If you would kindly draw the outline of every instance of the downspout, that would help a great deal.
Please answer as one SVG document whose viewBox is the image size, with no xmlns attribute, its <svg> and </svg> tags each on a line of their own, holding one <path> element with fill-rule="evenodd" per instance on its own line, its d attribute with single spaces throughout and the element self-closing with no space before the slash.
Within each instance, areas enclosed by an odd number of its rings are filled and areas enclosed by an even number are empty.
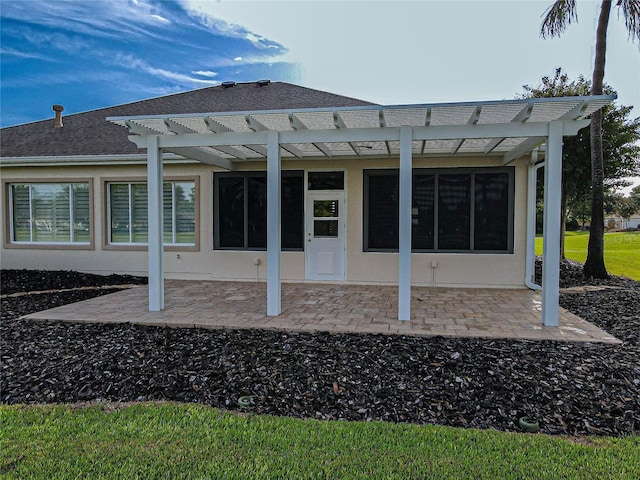
<svg viewBox="0 0 640 480">
<path fill-rule="evenodd" d="M 538 169 L 544 166 L 546 162 L 537 163 L 539 150 L 536 149 L 531 152 L 531 158 L 528 169 L 527 215 L 526 238 L 526 254 L 525 277 L 525 285 L 530 289 L 540 291 L 542 287 L 535 283 L 535 245 L 536 223 L 536 208 L 537 174 Z"/>
</svg>

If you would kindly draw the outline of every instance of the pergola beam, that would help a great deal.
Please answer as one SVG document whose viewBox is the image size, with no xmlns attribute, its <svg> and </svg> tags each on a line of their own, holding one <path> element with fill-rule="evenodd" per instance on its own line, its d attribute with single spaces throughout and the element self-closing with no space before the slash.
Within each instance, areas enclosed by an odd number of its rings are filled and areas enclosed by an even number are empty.
<svg viewBox="0 0 640 480">
<path fill-rule="evenodd" d="M 426 110 L 424 123 L 422 124 L 426 127 L 429 127 L 431 123 L 431 119 L 432 109 L 433 108 L 429 107 Z M 426 146 L 426 140 L 422 140 L 421 151 L 421 155 L 424 155 L 425 150 Z"/>
<path fill-rule="evenodd" d="M 380 108 L 378 112 L 379 120 L 379 125 L 381 129 L 387 128 L 386 121 L 384 114 L 384 109 Z M 387 155 L 390 156 L 392 155 L 391 149 L 388 141 L 385 140 L 384 142 L 387 151 Z"/>
<path fill-rule="evenodd" d="M 186 146 L 168 147 L 164 147 L 165 151 L 196 160 L 209 165 L 217 166 L 229 170 L 235 170 L 233 163 L 229 160 L 201 149 L 206 145 L 201 145 L 192 147 Z M 165 138 L 166 132 L 140 124 L 134 121 L 129 121 L 127 125 L 131 133 L 141 136 L 140 144 L 144 144 L 143 139 L 158 135 L 158 138 Z M 170 132 L 172 124 L 177 126 L 176 122 L 171 123 L 170 119 L 164 119 L 164 122 Z M 183 134 L 199 135 L 199 133 L 191 131 L 186 126 Z M 171 136 L 176 137 L 176 133 L 173 131 Z"/>
<path fill-rule="evenodd" d="M 477 124 L 481 113 L 482 106 L 478 105 L 468 120 L 466 125 L 473 125 Z M 453 155 L 457 154 L 459 150 L 463 144 L 466 138 L 461 138 L 456 141 L 453 147 L 451 153 Z"/>
<path fill-rule="evenodd" d="M 308 126 L 297 117 L 293 114 L 289 114 L 290 127 L 294 130 L 309 130 Z M 330 149 L 325 143 L 321 142 L 315 142 L 311 143 L 327 157 L 331 157 L 334 155 Z"/>
<path fill-rule="evenodd" d="M 163 120 L 165 124 L 170 131 L 177 134 L 194 133 L 200 133 L 199 131 L 175 121 L 175 120 L 167 118 Z M 245 153 L 233 147 L 229 146 L 219 146 L 215 149 L 233 156 L 237 158 L 245 160 L 247 158 Z M 222 156 L 217 158 L 223 158 Z"/>
<path fill-rule="evenodd" d="M 589 104 L 588 102 L 583 100 L 583 101 L 579 102 L 575 107 L 560 117 L 560 120 L 575 120 L 583 116 L 586 109 L 588 108 Z"/>
<path fill-rule="evenodd" d="M 253 132 L 273 131 L 267 126 L 251 115 L 247 114 L 245 118 L 247 125 Z M 299 158 L 303 158 L 304 154 L 301 150 L 293 145 L 284 143 L 280 143 L 280 147 L 295 156 Z M 297 142 L 289 142 L 292 143 L 299 143 Z M 303 142 L 306 143 L 312 143 L 310 142 Z"/>
<path fill-rule="evenodd" d="M 182 156 L 194 159 L 206 164 L 219 167 L 228 170 L 236 170 L 232 160 L 218 156 L 203 149 L 205 147 L 174 147 L 164 149 L 168 152 L 174 153 Z"/>
<path fill-rule="evenodd" d="M 348 130 L 348 128 L 337 110 L 333 112 L 334 125 L 336 129 Z M 360 148 L 360 146 L 355 144 L 355 142 L 348 142 L 347 143 L 357 156 L 361 156 L 362 154 Z"/>
<path fill-rule="evenodd" d="M 548 133 L 548 122 L 537 122 L 535 123 L 456 125 L 434 125 L 426 127 L 413 127 L 413 140 L 447 140 L 464 138 L 487 139 L 515 137 L 519 138 L 530 137 L 546 137 Z M 370 142 L 399 141 L 400 133 L 400 127 L 383 127 L 341 129 L 284 131 L 279 132 L 281 143 L 307 143 L 322 142 L 326 143 L 339 142 Z M 159 140 L 162 149 L 179 146 L 208 146 L 215 147 L 219 145 L 266 145 L 267 131 L 255 131 L 253 132 L 236 132 L 207 134 L 161 135 Z M 589 120 L 582 121 L 563 122 L 568 131 L 579 129 L 572 124 L 588 125 Z"/>
<path fill-rule="evenodd" d="M 547 139 L 544 137 L 532 137 L 525 140 L 517 146 L 508 152 L 503 156 L 502 165 L 506 165 L 516 160 L 522 156 L 527 154 L 534 148 L 538 146 L 543 143 Z"/>
</svg>

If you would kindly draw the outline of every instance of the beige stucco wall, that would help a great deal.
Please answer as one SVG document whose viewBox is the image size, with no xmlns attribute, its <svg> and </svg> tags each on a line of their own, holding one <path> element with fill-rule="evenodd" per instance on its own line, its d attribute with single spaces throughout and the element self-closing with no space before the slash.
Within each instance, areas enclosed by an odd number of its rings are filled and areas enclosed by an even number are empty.
<svg viewBox="0 0 640 480">
<path fill-rule="evenodd" d="M 147 250 L 105 245 L 105 181 L 128 178 L 146 179 L 145 165 L 49 166 L 10 167 L 3 166 L 0 170 L 3 188 L 0 209 L 2 218 L 0 262 L 3 268 L 50 269 L 74 270 L 104 274 L 123 273 L 147 275 Z M 19 181 L 69 181 L 91 179 L 93 186 L 93 244 L 91 249 L 49 248 L 22 248 L 7 244 L 7 199 L 6 184 Z M 412 282 L 416 285 L 491 287 L 520 287 L 524 286 L 527 167 L 526 159 L 515 163 L 514 254 L 494 254 L 414 253 L 412 257 Z M 199 184 L 199 240 L 197 248 L 165 250 L 165 272 L 167 278 L 257 281 L 266 279 L 266 252 L 213 250 L 212 186 L 214 168 L 204 164 L 166 164 L 164 169 L 165 179 L 196 178 Z M 363 170 L 373 168 L 398 168 L 398 159 L 348 159 L 350 160 L 283 161 L 283 169 L 306 170 L 346 170 L 347 229 L 346 248 L 347 252 L 346 271 L 347 282 L 392 284 L 398 281 L 398 255 L 394 253 L 362 252 Z M 413 159 L 415 168 L 500 166 L 500 158 Z M 304 252 L 282 252 L 282 280 L 287 281 L 305 281 Z M 264 170 L 265 163 L 248 163 L 241 166 L 241 170 Z M 437 262 L 437 269 L 431 267 L 433 261 Z M 260 259 L 259 265 L 255 266 L 255 259 Z"/>
</svg>

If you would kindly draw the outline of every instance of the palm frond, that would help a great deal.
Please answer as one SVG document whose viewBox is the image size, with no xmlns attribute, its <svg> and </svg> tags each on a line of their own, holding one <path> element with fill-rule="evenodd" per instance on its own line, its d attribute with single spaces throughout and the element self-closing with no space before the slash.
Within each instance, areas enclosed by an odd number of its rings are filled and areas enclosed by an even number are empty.
<svg viewBox="0 0 640 480">
<path fill-rule="evenodd" d="M 617 5 L 622 11 L 626 27 L 630 37 L 635 41 L 637 39 L 640 43 L 640 0 L 619 0 Z"/>
<path fill-rule="evenodd" d="M 576 5 L 576 0 L 556 0 L 545 12 L 545 16 L 542 23 L 540 34 L 542 38 L 560 36 L 571 23 L 578 20 Z M 629 2 L 637 3 L 640 0 L 625 0 Z"/>
</svg>

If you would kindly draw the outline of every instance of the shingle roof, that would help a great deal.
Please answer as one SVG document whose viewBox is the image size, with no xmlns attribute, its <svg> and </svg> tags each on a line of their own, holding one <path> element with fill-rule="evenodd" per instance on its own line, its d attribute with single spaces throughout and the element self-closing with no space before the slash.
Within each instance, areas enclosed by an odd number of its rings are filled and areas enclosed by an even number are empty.
<svg viewBox="0 0 640 480">
<path fill-rule="evenodd" d="M 369 102 L 282 82 L 273 82 L 269 85 L 260 87 L 253 83 L 238 83 L 235 87 L 227 88 L 216 86 L 70 115 L 63 117 L 64 128 L 54 128 L 53 111 L 51 119 L 0 129 L 0 156 L 5 157 L 20 157 L 133 154 L 142 153 L 128 138 L 128 130 L 107 121 L 106 117 L 243 111 L 270 110 L 297 108 L 338 107 L 374 105 Z"/>
</svg>

